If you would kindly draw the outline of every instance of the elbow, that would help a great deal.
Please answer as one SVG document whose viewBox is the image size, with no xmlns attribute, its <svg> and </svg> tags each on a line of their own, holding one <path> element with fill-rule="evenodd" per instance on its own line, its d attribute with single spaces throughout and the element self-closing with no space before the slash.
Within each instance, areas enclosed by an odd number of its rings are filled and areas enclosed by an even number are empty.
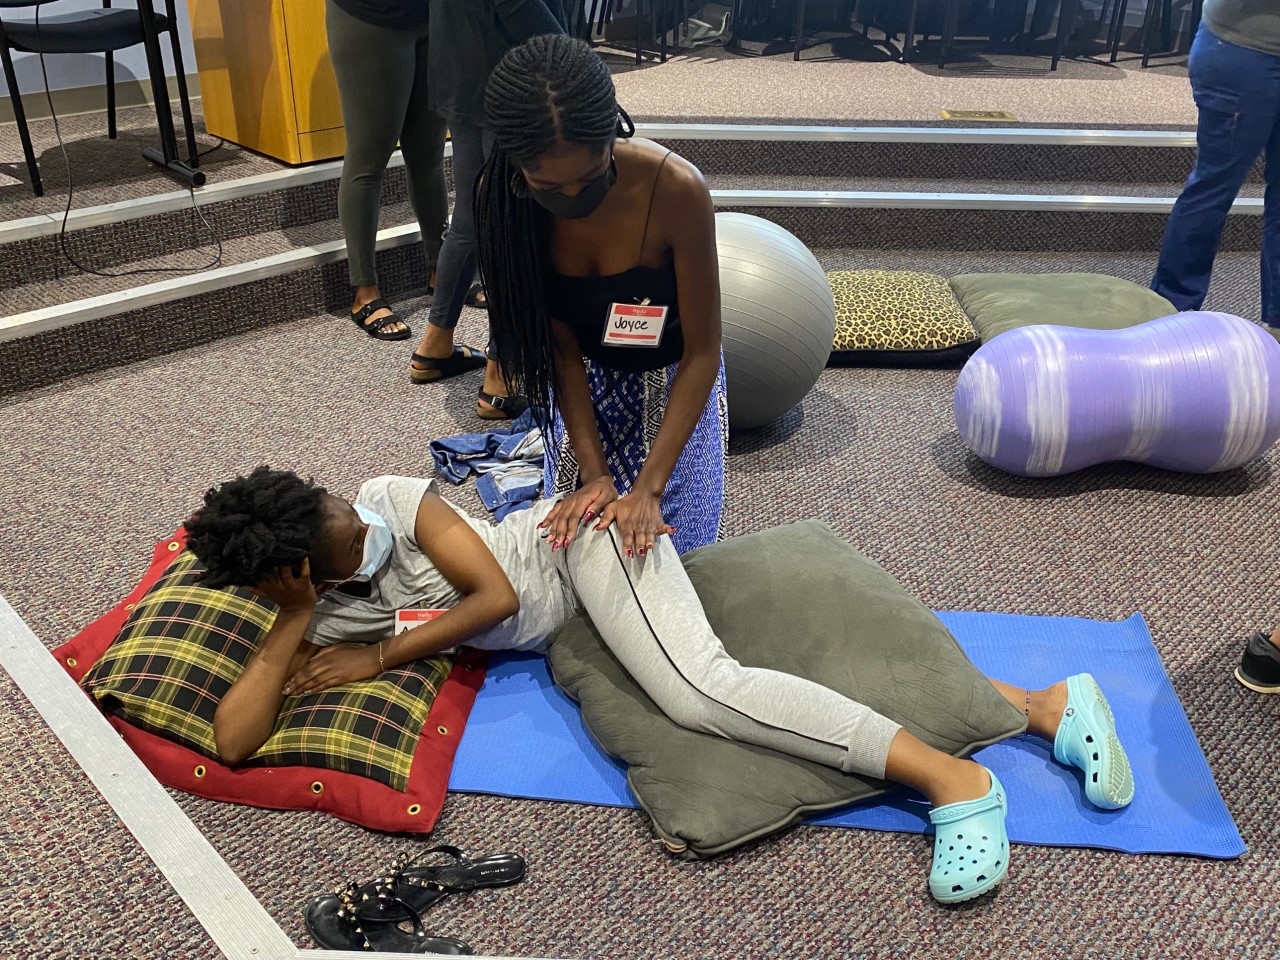
<svg viewBox="0 0 1280 960">
<path fill-rule="evenodd" d="M 499 623 L 516 616 L 520 612 L 521 606 L 520 599 L 512 586 L 508 582 L 500 595 L 494 599 L 499 611 Z"/>
<path fill-rule="evenodd" d="M 228 730 L 226 722 L 221 722 L 220 713 L 215 713 L 213 728 L 215 747 L 218 760 L 224 765 L 230 767 L 236 767 L 249 758 L 256 749 L 241 741 L 235 736 L 233 732 Z"/>
<path fill-rule="evenodd" d="M 252 751 L 246 749 L 241 745 L 227 742 L 215 735 L 216 750 L 219 761 L 224 765 L 232 768 L 240 765 L 251 755 Z"/>
</svg>

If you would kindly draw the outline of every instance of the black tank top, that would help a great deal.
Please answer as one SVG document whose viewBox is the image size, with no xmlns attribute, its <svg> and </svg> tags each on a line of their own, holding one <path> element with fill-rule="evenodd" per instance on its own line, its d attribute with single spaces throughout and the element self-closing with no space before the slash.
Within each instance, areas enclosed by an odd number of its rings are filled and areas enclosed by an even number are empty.
<svg viewBox="0 0 1280 960">
<path fill-rule="evenodd" d="M 684 351 L 683 333 L 680 326 L 675 265 L 669 250 L 661 267 L 638 265 L 618 274 L 586 276 L 551 273 L 547 286 L 548 307 L 551 316 L 567 325 L 573 332 L 583 354 L 601 366 L 624 371 L 645 371 L 663 368 L 680 360 Z M 668 308 L 661 339 L 658 347 L 629 347 L 607 346 L 602 342 L 611 308 L 614 303 L 664 306 Z M 669 155 L 664 156 L 654 181 L 640 249 L 642 257 L 658 181 Z"/>
</svg>

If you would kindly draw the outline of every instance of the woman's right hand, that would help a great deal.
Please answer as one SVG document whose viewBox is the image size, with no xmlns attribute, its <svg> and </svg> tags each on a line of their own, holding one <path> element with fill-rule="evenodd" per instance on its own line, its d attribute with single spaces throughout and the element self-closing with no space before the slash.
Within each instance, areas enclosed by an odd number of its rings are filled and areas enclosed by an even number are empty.
<svg viewBox="0 0 1280 960">
<path fill-rule="evenodd" d="M 274 573 L 251 588 L 255 593 L 271 601 L 283 610 L 310 610 L 314 608 L 318 599 L 315 587 L 310 578 L 309 558 L 303 558 L 298 576 L 287 566 L 281 566 Z"/>
<path fill-rule="evenodd" d="M 573 540 L 582 524 L 590 522 L 600 515 L 604 507 L 618 499 L 619 495 L 611 477 L 606 474 L 585 484 L 576 491 L 558 502 L 538 526 L 547 531 L 546 538 L 553 550 L 564 548 Z"/>
</svg>

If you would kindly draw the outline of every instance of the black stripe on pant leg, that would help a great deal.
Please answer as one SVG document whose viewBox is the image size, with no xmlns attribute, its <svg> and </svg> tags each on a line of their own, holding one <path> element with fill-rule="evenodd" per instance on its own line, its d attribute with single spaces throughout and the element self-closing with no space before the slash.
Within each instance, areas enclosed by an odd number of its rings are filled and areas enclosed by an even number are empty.
<svg viewBox="0 0 1280 960">
<path fill-rule="evenodd" d="M 804 740 L 837 748 L 848 752 L 849 748 L 843 744 L 807 735 L 791 729 L 768 723 L 714 697 L 702 690 L 684 674 L 665 647 L 658 633 L 649 619 L 626 565 L 613 531 L 609 530 L 610 542 L 621 569 L 626 579 L 634 600 L 647 628 L 672 669 L 687 686 L 706 699 L 747 720 L 767 728 L 792 735 Z"/>
</svg>

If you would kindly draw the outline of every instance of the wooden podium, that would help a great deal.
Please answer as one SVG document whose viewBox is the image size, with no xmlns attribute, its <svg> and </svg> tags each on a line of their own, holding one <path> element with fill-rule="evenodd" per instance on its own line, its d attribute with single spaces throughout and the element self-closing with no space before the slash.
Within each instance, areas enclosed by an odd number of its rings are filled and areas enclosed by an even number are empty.
<svg viewBox="0 0 1280 960">
<path fill-rule="evenodd" d="M 339 95 L 327 48 L 324 0 L 187 0 L 193 34 L 206 129 L 209 133 L 293 165 L 340 157 L 345 153 L 345 141 Z"/>
</svg>

